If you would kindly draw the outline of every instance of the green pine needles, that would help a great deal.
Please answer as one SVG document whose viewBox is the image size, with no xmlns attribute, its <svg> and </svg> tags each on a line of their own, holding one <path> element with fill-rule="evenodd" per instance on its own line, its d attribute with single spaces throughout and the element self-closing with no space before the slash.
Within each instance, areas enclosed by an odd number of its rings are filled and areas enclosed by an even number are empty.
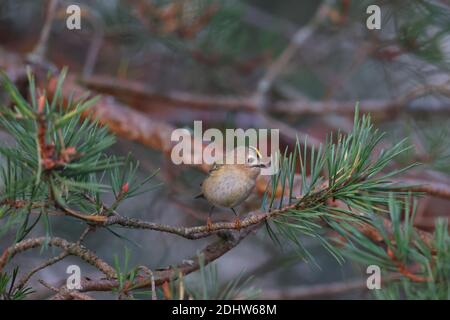
<svg viewBox="0 0 450 320">
<path fill-rule="evenodd" d="M 107 155 L 106 151 L 115 143 L 115 138 L 104 126 L 100 126 L 97 121 L 82 120 L 82 113 L 97 102 L 97 98 L 85 99 L 78 101 L 63 101 L 62 87 L 67 70 L 63 70 L 58 79 L 55 92 L 50 102 L 45 93 L 37 94 L 33 75 L 28 71 L 30 103 L 25 100 L 5 74 L 2 74 L 2 83 L 14 104 L 14 109 L 2 107 L 1 111 L 0 124 L 15 140 L 14 146 L 0 146 L 0 154 L 4 160 L 1 169 L 0 216 L 7 221 L 1 225 L 0 232 L 4 235 L 13 225 L 20 225 L 17 229 L 16 242 L 24 239 L 42 217 L 48 220 L 48 214 L 52 209 L 61 210 L 70 216 L 81 217 L 87 221 L 98 222 L 104 221 L 106 217 L 112 215 L 121 202 L 128 198 L 138 195 L 154 176 L 154 174 L 140 183 L 136 179 L 138 164 L 129 157 L 123 158 Z M 116 200 L 110 208 L 106 209 L 102 206 L 101 196 L 108 192 L 113 193 Z"/>
<path fill-rule="evenodd" d="M 345 256 L 365 267 L 372 265 L 378 266 L 389 283 L 381 290 L 375 291 L 378 298 L 437 299 L 450 299 L 450 241 L 447 222 L 443 220 L 437 220 L 435 235 L 416 230 L 413 226 L 415 207 L 411 192 L 406 191 L 409 186 L 400 184 L 393 178 L 418 164 L 415 163 L 400 169 L 390 169 L 389 165 L 410 148 L 405 139 L 386 150 L 376 151 L 383 137 L 371 124 L 370 117 L 365 115 L 360 118 L 356 107 L 353 131 L 347 135 L 339 134 L 335 137 L 330 136 L 327 143 L 309 151 L 297 141 L 295 150 L 289 153 L 287 149 L 280 159 L 280 171 L 272 179 L 264 198 L 262 208 L 266 211 L 278 211 L 274 218 L 266 223 L 269 236 L 278 243 L 282 243 L 280 237 L 290 241 L 303 257 L 314 262 L 314 258 L 303 245 L 301 236 L 310 236 L 319 239 L 327 250 L 341 263 Z M 338 233 L 340 238 L 326 236 L 330 229 Z M 284 196 L 277 199 L 279 192 Z M 295 174 L 299 167 L 300 175 Z"/>
<path fill-rule="evenodd" d="M 291 240 L 305 254 L 309 255 L 298 239 L 298 232 L 320 238 L 329 250 L 341 261 L 340 254 L 321 236 L 324 225 L 330 226 L 331 221 L 351 221 L 357 223 L 366 222 L 368 214 L 388 212 L 386 208 L 390 194 L 394 193 L 397 198 L 404 196 L 405 192 L 399 191 L 399 185 L 390 179 L 417 164 L 413 164 L 402 169 L 381 173 L 399 154 L 411 148 L 403 140 L 387 150 L 382 150 L 374 157 L 374 152 L 383 136 L 371 125 L 370 116 L 363 115 L 360 119 L 357 106 L 356 108 L 353 132 L 346 135 L 339 133 L 336 138 L 331 135 L 327 143 L 309 151 L 297 141 L 295 150 L 289 154 L 287 149 L 280 161 L 280 172 L 272 178 L 270 189 L 263 202 L 264 210 L 283 209 L 283 205 L 287 204 L 289 209 L 285 211 L 274 219 L 274 223 L 279 233 Z M 284 196 L 276 203 L 276 190 L 281 191 Z M 300 171 L 300 178 L 295 173 L 298 167 Z M 271 236 L 277 236 L 271 232 Z"/>
<path fill-rule="evenodd" d="M 351 224 L 346 222 L 340 224 L 333 222 L 333 228 L 339 232 L 344 240 L 338 241 L 342 248 L 342 252 L 350 259 L 359 263 L 363 266 L 375 265 L 379 267 L 383 275 L 384 282 L 380 290 L 374 290 L 375 297 L 382 299 L 437 299 L 448 300 L 450 296 L 450 237 L 448 231 L 448 222 L 442 219 L 436 221 L 434 235 L 416 229 L 413 225 L 415 210 L 415 202 L 407 201 L 403 206 L 391 196 L 389 200 L 389 220 L 376 215 L 370 215 L 371 232 L 376 233 L 377 238 L 368 236 L 370 232 L 365 232 Z"/>
</svg>

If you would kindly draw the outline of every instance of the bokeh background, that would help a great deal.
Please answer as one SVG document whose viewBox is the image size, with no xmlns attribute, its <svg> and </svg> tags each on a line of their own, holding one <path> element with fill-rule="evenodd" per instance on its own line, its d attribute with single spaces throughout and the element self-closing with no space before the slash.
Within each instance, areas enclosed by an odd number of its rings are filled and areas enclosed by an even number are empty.
<svg viewBox="0 0 450 320">
<path fill-rule="evenodd" d="M 21 73 L 15 58 L 24 57 L 59 68 L 69 66 L 69 72 L 83 88 L 105 96 L 129 110 L 151 120 L 153 125 L 169 125 L 174 128 L 193 128 L 193 120 L 203 120 L 203 128 L 280 128 L 281 147 L 292 146 L 296 137 L 309 136 L 310 145 L 324 142 L 330 132 L 348 132 L 352 127 L 354 104 L 359 101 L 362 112 L 370 112 L 377 127 L 387 132 L 384 148 L 406 136 L 415 148 L 391 166 L 419 161 L 424 164 L 405 175 L 405 179 L 450 184 L 450 172 L 450 0 L 335 1 L 259 0 L 104 0 L 82 1 L 0 0 L 0 66 L 20 85 Z M 263 229 L 216 262 L 219 281 L 223 284 L 241 274 L 243 278 L 254 277 L 249 285 L 259 290 L 262 298 L 372 298 L 364 284 L 365 270 L 348 262 L 340 266 L 316 239 L 304 238 L 304 244 L 316 258 L 317 264 L 305 262 L 288 246 L 281 248 L 272 242 Z M 192 226 L 204 224 L 209 207 L 205 201 L 193 200 L 205 175 L 194 167 L 173 165 L 161 144 L 134 134 L 134 128 L 122 128 L 112 154 L 126 155 L 130 152 L 140 161 L 142 177 L 161 168 L 156 178 L 163 186 L 125 203 L 119 210 L 127 215 L 166 224 Z M 157 232 L 119 229 L 122 239 L 102 229 L 87 239 L 86 244 L 111 263 L 116 255 L 123 257 L 128 250 L 131 265 L 144 264 L 152 268 L 169 265 L 194 254 L 211 240 L 205 239 L 192 241 Z M 434 197 L 422 197 L 419 202 L 415 225 L 429 231 L 437 216 L 450 216 L 448 201 Z M 38 277 L 56 285 L 65 279 L 67 266 L 80 261 L 68 259 L 39 273 Z M 51 222 L 54 235 L 76 235 L 82 231 L 83 225 L 56 216 Z M 381 30 L 368 30 L 366 8 L 373 3 L 381 7 Z M 72 4 L 79 5 L 82 13 L 80 30 L 68 30 L 66 8 Z M 16 263 L 23 266 L 32 265 L 52 253 L 33 251 L 17 258 Z M 255 195 L 238 211 L 245 212 L 258 207 L 261 198 Z M 32 298 L 45 298 L 49 291 L 35 282 L 37 291 Z M 233 220 L 228 211 L 217 211 L 213 218 L 219 220 Z M 91 267 L 82 264 L 83 275 L 98 274 Z M 2 143 L 11 139 L 0 129 Z M 195 284 L 198 274 L 191 274 L 188 280 Z"/>
</svg>

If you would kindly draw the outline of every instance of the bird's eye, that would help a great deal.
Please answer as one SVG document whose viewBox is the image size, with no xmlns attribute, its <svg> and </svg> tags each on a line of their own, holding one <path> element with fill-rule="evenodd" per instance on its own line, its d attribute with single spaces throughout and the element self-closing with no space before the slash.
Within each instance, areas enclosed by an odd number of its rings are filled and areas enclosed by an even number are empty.
<svg viewBox="0 0 450 320">
<path fill-rule="evenodd" d="M 255 157 L 251 156 L 249 156 L 247 160 L 248 163 L 250 164 L 254 164 L 256 161 Z"/>
</svg>

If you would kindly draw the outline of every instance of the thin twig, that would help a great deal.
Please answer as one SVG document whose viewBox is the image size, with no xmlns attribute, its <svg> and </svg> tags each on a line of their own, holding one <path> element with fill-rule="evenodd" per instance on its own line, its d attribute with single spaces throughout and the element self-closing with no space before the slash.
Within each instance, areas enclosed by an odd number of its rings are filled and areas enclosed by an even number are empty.
<svg viewBox="0 0 450 320">
<path fill-rule="evenodd" d="M 57 256 L 51 258 L 46 261 L 40 265 L 34 268 L 30 271 L 24 276 L 22 277 L 14 288 L 16 290 L 23 288 L 33 275 L 40 271 L 41 270 L 58 262 L 62 260 L 70 254 L 66 252 L 63 252 Z"/>
<path fill-rule="evenodd" d="M 88 49 L 82 70 L 82 76 L 85 77 L 90 76 L 93 72 L 95 65 L 97 61 L 99 52 L 102 46 L 105 32 L 105 27 L 101 17 L 94 11 L 88 6 L 83 6 L 83 12 L 85 12 L 85 18 L 90 21 L 94 30 L 93 37 Z"/>
<path fill-rule="evenodd" d="M 40 62 L 45 61 L 45 57 L 46 53 L 52 24 L 56 11 L 58 0 L 48 0 L 47 8 L 46 13 L 44 25 L 41 31 L 39 40 L 32 52 L 31 55 L 35 60 Z"/>
<path fill-rule="evenodd" d="M 143 270 L 149 277 L 151 282 L 151 294 L 152 300 L 157 300 L 156 290 L 156 286 L 153 272 L 148 268 L 144 266 L 139 266 L 139 269 Z"/>
<path fill-rule="evenodd" d="M 327 15 L 328 4 L 325 0 L 318 8 L 315 15 L 313 17 L 308 23 L 297 31 L 292 38 L 291 41 L 287 47 L 275 61 L 275 62 L 271 64 L 266 73 L 259 82 L 257 95 L 261 102 L 264 100 L 274 81 L 279 74 L 284 71 L 284 70 L 295 54 L 307 41 L 312 36 L 323 20 Z"/>
<path fill-rule="evenodd" d="M 23 276 L 15 286 L 15 290 L 17 290 L 23 288 L 33 275 L 40 271 L 41 270 L 58 262 L 62 260 L 66 257 L 70 255 L 65 251 L 63 252 L 57 256 L 51 258 L 46 261 L 40 265 L 34 268 L 30 271 L 24 276 Z M 92 225 L 88 225 L 82 233 L 79 238 L 77 242 L 78 245 L 82 244 L 81 243 L 89 233 L 90 232 L 96 228 Z"/>
<path fill-rule="evenodd" d="M 0 258 L 0 272 L 4 268 L 8 261 L 11 259 L 17 254 L 27 250 L 39 247 L 45 244 L 58 247 L 64 250 L 69 255 L 77 256 L 88 263 L 92 265 L 105 274 L 108 278 L 112 278 L 116 277 L 116 271 L 111 266 L 101 259 L 92 251 L 76 243 L 71 243 L 64 239 L 56 237 L 49 238 L 47 237 L 37 237 L 39 238 L 34 238 L 23 240 L 11 246 L 4 251 L 4 253 Z"/>
<path fill-rule="evenodd" d="M 38 282 L 44 286 L 46 288 L 54 292 L 58 292 L 59 290 L 59 289 L 51 285 L 45 281 L 41 279 L 39 279 Z"/>
<path fill-rule="evenodd" d="M 96 227 L 93 225 L 88 225 L 84 230 L 80 236 L 77 242 L 77 244 L 81 244 L 89 233 L 95 230 Z"/>
</svg>

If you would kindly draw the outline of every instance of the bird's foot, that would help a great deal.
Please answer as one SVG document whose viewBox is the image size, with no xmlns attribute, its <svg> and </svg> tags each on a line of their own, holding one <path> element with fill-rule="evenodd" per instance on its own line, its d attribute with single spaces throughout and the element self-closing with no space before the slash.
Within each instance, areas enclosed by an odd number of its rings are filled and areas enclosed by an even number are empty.
<svg viewBox="0 0 450 320">
<path fill-rule="evenodd" d="M 207 222 L 207 227 L 208 231 L 211 231 L 212 227 L 212 221 L 210 217 L 208 217 Z"/>
<path fill-rule="evenodd" d="M 236 217 L 235 222 L 235 227 L 238 231 L 239 230 L 241 229 L 241 221 L 239 217 Z"/>
</svg>

